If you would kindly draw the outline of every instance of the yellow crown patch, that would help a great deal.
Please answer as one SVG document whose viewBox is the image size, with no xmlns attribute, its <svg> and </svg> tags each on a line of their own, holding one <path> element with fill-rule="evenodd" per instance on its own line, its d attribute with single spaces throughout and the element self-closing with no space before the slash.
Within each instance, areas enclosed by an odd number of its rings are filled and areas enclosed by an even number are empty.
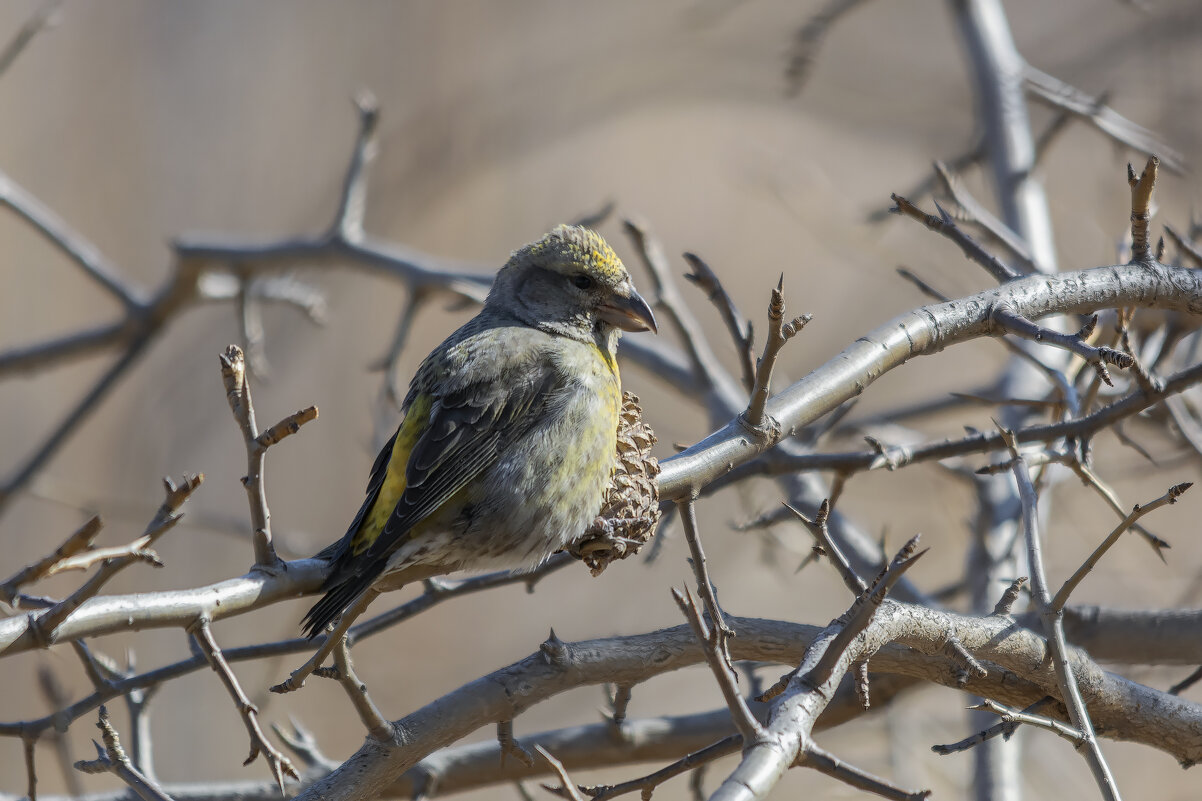
<svg viewBox="0 0 1202 801">
<path fill-rule="evenodd" d="M 595 278 L 605 283 L 615 284 L 627 278 L 626 269 L 617 255 L 604 239 L 594 231 L 578 226 L 562 224 L 528 247 L 529 257 L 544 262 L 545 267 L 559 271 L 583 269 Z"/>
</svg>

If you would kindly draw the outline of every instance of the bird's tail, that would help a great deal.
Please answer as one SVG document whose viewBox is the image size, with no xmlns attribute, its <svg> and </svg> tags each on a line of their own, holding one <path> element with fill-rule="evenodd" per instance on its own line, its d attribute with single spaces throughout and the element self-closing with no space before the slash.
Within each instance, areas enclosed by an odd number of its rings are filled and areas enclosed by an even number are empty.
<svg viewBox="0 0 1202 801">
<path fill-rule="evenodd" d="M 364 592 L 376 581 L 383 569 L 383 563 L 376 565 L 370 565 L 362 572 L 340 577 L 336 573 L 327 580 L 324 595 L 307 613 L 302 622 L 304 633 L 309 639 L 313 639 L 324 631 L 329 624 L 333 622 Z"/>
</svg>

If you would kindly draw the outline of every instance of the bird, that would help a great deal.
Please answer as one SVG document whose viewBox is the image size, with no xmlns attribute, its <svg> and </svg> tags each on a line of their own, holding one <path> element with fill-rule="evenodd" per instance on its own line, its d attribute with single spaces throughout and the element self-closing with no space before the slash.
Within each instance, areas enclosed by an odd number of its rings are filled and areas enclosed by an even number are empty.
<svg viewBox="0 0 1202 801">
<path fill-rule="evenodd" d="M 306 634 L 312 639 L 340 620 L 330 640 L 338 638 L 378 593 L 458 570 L 532 569 L 579 536 L 599 513 L 613 467 L 622 392 L 616 353 L 621 332 L 658 331 L 652 309 L 639 293 L 621 259 L 599 234 L 581 226 L 559 225 L 538 240 L 515 251 L 499 271 L 479 313 L 434 349 L 418 367 L 401 408 L 403 419 L 374 462 L 363 503 L 341 539 L 317 555 L 331 562 L 322 597 L 302 620 Z"/>
</svg>

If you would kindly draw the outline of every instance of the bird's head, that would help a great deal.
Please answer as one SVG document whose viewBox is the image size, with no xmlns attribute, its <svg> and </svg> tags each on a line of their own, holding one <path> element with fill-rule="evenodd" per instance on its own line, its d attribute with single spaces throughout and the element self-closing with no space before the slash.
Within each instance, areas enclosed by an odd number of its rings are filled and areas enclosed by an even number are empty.
<svg viewBox="0 0 1202 801">
<path fill-rule="evenodd" d="M 629 274 L 616 254 L 599 234 L 580 226 L 560 225 L 539 240 L 515 251 L 498 275 L 485 305 L 503 308 L 528 324 L 553 333 L 587 341 L 614 341 L 617 331 L 657 331 L 652 309 L 635 289 Z"/>
</svg>

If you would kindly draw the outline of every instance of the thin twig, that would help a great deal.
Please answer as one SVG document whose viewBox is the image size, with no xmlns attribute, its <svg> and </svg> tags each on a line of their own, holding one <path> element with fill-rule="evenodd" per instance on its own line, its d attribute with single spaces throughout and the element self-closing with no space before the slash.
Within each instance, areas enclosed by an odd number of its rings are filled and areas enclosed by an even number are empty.
<svg viewBox="0 0 1202 801">
<path fill-rule="evenodd" d="M 551 766 L 560 779 L 561 785 L 560 791 L 544 784 L 547 789 L 573 801 L 588 801 L 587 797 L 583 794 L 571 778 L 562 763 L 540 745 L 536 745 L 535 749 Z"/>
<path fill-rule="evenodd" d="M 967 258 L 982 267 L 1001 284 L 1020 277 L 1019 273 L 1003 263 L 987 251 L 957 226 L 952 218 L 936 202 L 936 206 L 940 213 L 939 217 L 927 214 L 900 195 L 892 194 L 891 198 L 896 204 L 892 211 L 909 217 L 925 225 L 928 229 L 941 234 L 959 246 Z"/>
<path fill-rule="evenodd" d="M 89 548 L 103 526 L 101 519 L 98 515 L 91 518 L 68 538 L 50 554 L 20 570 L 0 585 L 0 600 L 12 606 L 21 587 L 35 582 L 48 575 L 65 560 Z"/>
<path fill-rule="evenodd" d="M 284 776 L 299 779 L 299 775 L 289 759 L 276 749 L 259 726 L 257 708 L 246 695 L 212 634 L 210 622 L 202 617 L 190 630 L 193 639 L 210 666 L 219 676 L 233 700 L 250 737 L 250 752 L 243 764 L 248 766 L 261 753 L 268 764 L 269 769 L 281 792 L 285 792 Z"/>
<path fill-rule="evenodd" d="M 1068 657 L 1068 650 L 1063 628 L 1063 610 L 1053 606 L 1042 559 L 1036 495 L 1029 476 L 1028 468 L 1009 433 L 1005 432 L 1015 464 L 1012 471 L 1017 483 L 1022 509 L 1022 525 L 1032 577 L 1032 596 L 1044 625 L 1050 659 L 1054 668 L 1061 695 L 1067 706 L 1070 722 L 1081 735 L 1083 754 L 1104 797 L 1110 801 L 1118 801 L 1120 794 L 1109 767 L 1098 745 L 1092 722 L 1083 700 Z"/>
<path fill-rule="evenodd" d="M 1080 731 L 1059 721 L 1052 718 L 1011 708 L 988 699 L 983 699 L 980 704 L 970 707 L 973 711 L 987 711 L 996 714 L 1006 723 L 1031 725 L 1050 731 L 1067 740 L 1077 748 L 1085 744 L 1084 737 Z"/>
<path fill-rule="evenodd" d="M 230 344 L 219 358 L 222 376 L 229 405 L 243 435 L 247 456 L 247 472 L 242 481 L 248 496 L 252 526 L 256 569 L 271 570 L 282 569 L 283 563 L 275 552 L 270 524 L 270 513 L 266 499 L 264 468 L 267 449 L 286 437 L 298 431 L 300 426 L 318 417 L 317 407 L 312 406 L 294 413 L 265 431 L 258 432 L 243 351 L 238 346 Z"/>
<path fill-rule="evenodd" d="M 1159 498 L 1143 506 L 1136 504 L 1129 515 L 1115 528 L 1062 586 L 1050 603 L 1050 611 L 1061 612 L 1066 605 L 1071 594 L 1085 577 L 1094 567 L 1125 531 L 1132 527 L 1139 518 L 1163 506 L 1175 504 L 1180 496 L 1192 486 L 1192 481 L 1175 485 Z"/>
<path fill-rule="evenodd" d="M 38 33 L 54 25 L 57 17 L 58 10 L 62 4 L 62 0 L 49 0 L 40 4 L 38 8 L 27 20 L 8 43 L 0 51 L 0 75 L 7 71 Z"/>
<path fill-rule="evenodd" d="M 613 688 L 612 693 L 607 695 L 607 705 L 609 709 L 609 713 L 606 717 L 620 733 L 622 725 L 626 721 L 629 704 L 632 698 L 633 686 L 620 684 Z"/>
<path fill-rule="evenodd" d="M 1194 267 L 1202 268 L 1202 249 L 1200 249 L 1191 241 L 1177 232 L 1174 228 L 1166 224 L 1164 230 L 1180 251 L 1192 261 Z"/>
<path fill-rule="evenodd" d="M 660 769 L 641 777 L 612 785 L 587 786 L 581 789 L 594 801 L 606 801 L 634 791 L 640 791 L 644 798 L 666 781 L 681 774 L 698 768 L 722 757 L 738 751 L 743 742 L 742 734 L 732 734 L 706 747 L 693 752 Z"/>
<path fill-rule="evenodd" d="M 1021 595 L 1022 589 L 1029 579 L 1025 576 L 1021 576 L 1013 580 L 1000 598 L 991 614 L 995 616 L 1009 616 L 1015 603 Z"/>
<path fill-rule="evenodd" d="M 738 677 L 730 657 L 729 640 L 735 633 L 726 623 L 709 575 L 697 528 L 695 503 L 691 499 L 678 505 L 692 556 L 691 560 L 699 591 L 713 628 L 706 625 L 691 593 L 687 591 L 683 594 L 673 588 L 672 594 L 702 645 L 708 662 L 731 711 L 736 728 L 749 742 L 755 740 L 762 730 L 759 723 L 749 709 L 738 687 Z"/>
<path fill-rule="evenodd" d="M 400 315 L 387 353 L 369 366 L 370 370 L 380 370 L 385 372 L 384 391 L 393 408 L 400 408 L 404 396 L 401 388 L 398 370 L 401 356 L 419 309 L 429 300 L 430 290 L 418 289 L 408 295 Z"/>
<path fill-rule="evenodd" d="M 692 252 L 686 252 L 682 255 L 692 269 L 692 273 L 686 273 L 684 277 L 708 295 L 707 297 L 718 310 L 734 342 L 741 369 L 743 383 L 748 393 L 753 390 L 755 378 L 754 332 L 751 323 L 745 319 L 721 283 L 718 277 L 705 261 Z"/>
<path fill-rule="evenodd" d="M 1004 304 L 997 304 L 992 311 L 992 319 L 1005 331 L 1031 341 L 1063 349 L 1075 354 L 1094 366 L 1102 380 L 1108 385 L 1114 386 L 1105 366 L 1110 365 L 1123 369 L 1131 368 L 1136 362 L 1131 354 L 1104 346 L 1096 347 L 1089 344 L 1086 340 L 1097 323 L 1097 315 L 1093 316 L 1080 331 L 1074 334 L 1066 334 L 1039 325 L 1016 313 L 1013 308 Z"/>
<path fill-rule="evenodd" d="M 49 461 L 70 436 L 99 405 L 101 401 L 137 361 L 151 341 L 154 331 L 150 330 L 145 337 L 130 342 L 121 354 L 96 381 L 35 451 L 17 469 L 13 476 L 0 486 L 0 513 L 12 499 Z M 38 356 L 34 360 L 43 365 L 57 360 L 57 356 L 41 360 L 40 355 L 49 351 L 37 348 L 17 354 L 18 358 L 9 363 L 19 366 L 31 352 Z M 80 355 L 84 352 L 77 347 L 84 339 L 64 338 L 56 342 L 72 355 Z M 102 332 L 94 338 L 85 338 L 99 345 L 109 345 L 114 338 Z M 0 374 L 4 373 L 5 359 L 8 354 L 0 354 Z"/>
<path fill-rule="evenodd" d="M 973 196 L 942 162 L 936 161 L 933 166 L 940 183 L 946 192 L 967 215 L 969 219 L 985 230 L 1008 250 L 1023 266 L 1022 272 L 1028 274 L 1039 272 L 1027 244 L 1011 228 L 993 214 Z M 941 208 L 940 210 L 945 222 L 949 216 Z"/>
<path fill-rule="evenodd" d="M 811 743 L 806 746 L 798 763 L 811 768 L 857 789 L 894 801 L 922 801 L 932 794 L 932 790 L 908 791 L 852 765 Z"/>
<path fill-rule="evenodd" d="M 290 718 L 291 731 L 273 723 L 272 730 L 276 735 L 293 753 L 307 769 L 307 773 L 317 772 L 327 773 L 337 768 L 339 763 L 323 754 L 313 733 L 294 718 Z"/>
<path fill-rule="evenodd" d="M 1084 483 L 1094 489 L 1120 518 L 1125 517 L 1124 507 L 1114 490 L 1109 487 L 1097 474 L 1078 459 L 1074 458 L 1064 462 Z M 1159 558 L 1165 562 L 1164 550 L 1171 548 L 1170 543 L 1156 535 L 1137 522 L 1130 526 L 1145 539 Z"/>
<path fill-rule="evenodd" d="M 183 482 L 177 486 L 170 478 L 163 478 L 166 497 L 140 538 L 121 550 L 119 554 L 105 561 L 91 578 L 67 598 L 36 618 L 30 618 L 29 626 L 36 639 L 48 646 L 55 641 L 54 630 L 85 602 L 97 594 L 110 579 L 127 566 L 139 561 L 146 561 L 145 554 L 158 538 L 173 528 L 182 516 L 177 510 L 203 482 L 203 474 L 184 476 Z"/>
<path fill-rule="evenodd" d="M 826 4 L 809 18 L 796 34 L 788 55 L 788 61 L 785 75 L 787 87 L 786 92 L 788 96 L 795 96 L 799 94 L 807 80 L 821 44 L 831 29 L 839 20 L 862 4 L 865 0 L 827 0 Z"/>
<path fill-rule="evenodd" d="M 60 767 L 61 774 L 67 786 L 69 794 L 77 796 L 83 794 L 83 788 L 79 780 L 78 774 L 73 771 L 72 767 L 75 761 L 72 755 L 70 738 L 66 736 L 66 722 L 49 735 Z M 49 708 L 55 712 L 69 706 L 69 695 L 55 671 L 47 665 L 39 665 L 37 672 L 38 686 Z"/>
<path fill-rule="evenodd" d="M 354 669 L 347 637 L 342 636 L 333 650 L 334 668 L 328 671 L 319 670 L 314 672 L 324 677 L 336 679 L 344 689 L 356 710 L 370 737 L 382 741 L 390 739 L 394 733 L 392 725 L 380 712 L 368 694 L 366 684 L 359 678 Z"/>
<path fill-rule="evenodd" d="M 103 746 L 93 741 L 97 751 L 97 759 L 89 761 L 80 761 L 75 763 L 75 768 L 84 773 L 93 774 L 106 772 L 115 775 L 129 786 L 137 796 L 145 801 L 171 801 L 170 797 L 155 782 L 144 775 L 132 764 L 120 742 L 116 731 L 111 724 L 106 708 L 102 705 L 99 712 L 99 719 L 97 726 L 102 732 Z"/>
<path fill-rule="evenodd" d="M 784 318 L 785 308 L 782 273 L 777 285 L 772 291 L 768 311 L 767 339 L 762 354 L 756 364 L 755 379 L 748 406 L 743 418 L 753 430 L 760 430 L 765 424 L 765 407 L 769 396 L 772 375 L 778 355 L 785 344 L 803 328 L 811 320 L 811 315 L 804 314 L 785 323 Z"/>
<path fill-rule="evenodd" d="M 346 173 L 335 219 L 336 235 L 346 241 L 353 242 L 361 241 L 364 236 L 363 220 L 365 214 L 368 176 L 367 169 L 377 152 L 375 134 L 379 117 L 379 108 L 377 100 L 369 91 L 362 90 L 352 99 L 359 116 L 359 130 L 349 166 Z"/>
<path fill-rule="evenodd" d="M 941 755 L 947 755 L 968 750 L 998 736 L 1009 739 L 1017 729 L 1019 724 L 1013 720 L 1003 720 L 996 724 L 956 743 L 933 745 L 930 749 L 935 753 Z M 1021 710 L 1025 713 L 1036 714 L 1055 704 L 1055 700 L 1048 696 Z"/>
<path fill-rule="evenodd" d="M 1106 105 L 1103 99 L 1093 97 L 1053 76 L 1026 64 L 1024 68 L 1025 88 L 1038 99 L 1086 120 L 1103 133 L 1119 143 L 1148 156 L 1155 154 L 1161 158 L 1168 169 L 1181 175 L 1185 170 L 1184 157 L 1155 136 L 1152 132 L 1128 120 Z"/>
<path fill-rule="evenodd" d="M 646 223 L 636 219 L 624 219 L 622 228 L 634 244 L 651 278 L 656 297 L 655 305 L 665 311 L 668 317 L 680 334 L 692 366 L 694 377 L 700 382 L 709 386 L 733 385 L 733 381 L 712 349 L 700 324 L 684 301 L 673 278 L 669 262 L 660 243 L 651 233 Z"/>
<path fill-rule="evenodd" d="M 798 510 L 784 502 L 783 508 L 806 527 L 817 541 L 819 553 L 826 556 L 835 568 L 846 587 L 852 592 L 854 596 L 858 596 L 866 590 L 867 584 L 858 576 L 829 533 L 827 525 L 831 508 L 829 500 L 824 500 L 820 506 L 814 520 L 809 520 Z"/>
<path fill-rule="evenodd" d="M 830 640 L 821 656 L 805 675 L 804 680 L 811 686 L 817 687 L 829 681 L 850 643 L 869 626 L 889 590 L 926 551 L 916 551 L 920 536 L 916 535 L 905 544 L 871 584 L 862 591 L 842 618 L 844 622 L 837 634 Z"/>
</svg>

